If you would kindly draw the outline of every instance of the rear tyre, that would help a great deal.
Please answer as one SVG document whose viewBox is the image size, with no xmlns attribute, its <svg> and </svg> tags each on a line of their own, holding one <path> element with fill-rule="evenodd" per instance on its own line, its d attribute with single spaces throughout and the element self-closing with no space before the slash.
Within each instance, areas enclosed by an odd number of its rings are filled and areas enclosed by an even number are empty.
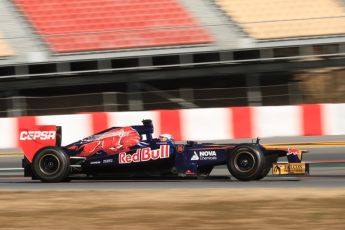
<svg viewBox="0 0 345 230">
<path fill-rule="evenodd" d="M 243 181 L 248 181 L 257 179 L 265 173 L 267 174 L 265 170 L 266 170 L 265 165 L 265 157 L 262 152 L 257 146 L 248 144 L 244 144 L 237 147 L 230 153 L 227 164 L 229 172 L 237 179 Z"/>
<path fill-rule="evenodd" d="M 46 147 L 38 152 L 35 156 L 32 163 L 32 171 L 35 176 L 43 182 L 51 183 L 62 182 L 66 180 L 69 174 L 70 170 L 70 163 L 69 156 L 59 147 Z"/>
</svg>

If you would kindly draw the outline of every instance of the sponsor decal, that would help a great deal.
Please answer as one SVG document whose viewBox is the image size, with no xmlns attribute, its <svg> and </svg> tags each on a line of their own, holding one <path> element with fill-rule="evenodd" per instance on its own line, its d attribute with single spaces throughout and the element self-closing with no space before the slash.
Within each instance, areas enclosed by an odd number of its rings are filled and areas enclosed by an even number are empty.
<svg viewBox="0 0 345 230">
<path fill-rule="evenodd" d="M 54 140 L 55 138 L 56 132 L 54 131 L 23 131 L 21 132 L 20 133 L 20 140 Z"/>
<path fill-rule="evenodd" d="M 217 160 L 217 156 L 216 151 L 199 151 L 199 154 L 200 160 Z"/>
<path fill-rule="evenodd" d="M 301 162 L 302 158 L 302 151 L 297 149 L 298 148 L 288 148 L 287 156 L 294 157 L 294 156 L 298 157 L 298 158 Z M 289 161 L 291 162 L 290 159 Z"/>
<path fill-rule="evenodd" d="M 191 159 L 193 161 L 199 160 L 199 157 L 195 151 L 194 152 L 194 153 Z"/>
<path fill-rule="evenodd" d="M 304 173 L 305 171 L 305 164 L 291 163 L 289 165 L 289 169 L 290 173 Z"/>
<path fill-rule="evenodd" d="M 272 171 L 273 175 L 280 175 L 299 174 L 305 174 L 307 171 L 305 163 L 275 163 L 277 164 L 273 164 L 273 168 Z"/>
<path fill-rule="evenodd" d="M 283 174 L 281 172 L 281 168 L 282 166 L 277 164 L 273 166 L 273 171 L 272 169 L 273 173 L 273 174 L 277 174 L 278 175 Z"/>
<path fill-rule="evenodd" d="M 99 161 L 92 161 L 94 162 L 90 162 L 90 165 L 98 164 L 102 163 Z"/>
<path fill-rule="evenodd" d="M 177 145 L 176 147 L 176 151 L 179 153 L 183 153 L 184 151 L 184 145 Z"/>
<path fill-rule="evenodd" d="M 161 144 L 160 149 L 152 150 L 149 147 L 147 148 L 138 149 L 134 154 L 128 154 L 124 152 L 120 153 L 119 156 L 119 164 L 125 164 L 141 162 L 145 162 L 145 161 L 161 159 L 165 158 L 169 158 L 170 152 L 170 146 L 168 145 L 162 145 Z"/>
<path fill-rule="evenodd" d="M 140 142 L 140 136 L 136 130 L 131 127 L 125 127 L 121 128 L 115 128 L 108 131 L 104 133 L 85 138 L 75 145 L 69 147 L 69 149 L 78 152 L 78 156 L 88 157 L 101 151 L 108 155 L 112 155 L 117 154 L 122 152 L 126 152 L 130 151 L 130 148 L 136 145 Z"/>
<path fill-rule="evenodd" d="M 288 152 L 287 155 L 298 155 L 302 152 L 296 148 L 288 148 Z"/>
<path fill-rule="evenodd" d="M 103 163 L 112 163 L 113 161 L 113 159 L 107 159 L 103 160 Z"/>
</svg>

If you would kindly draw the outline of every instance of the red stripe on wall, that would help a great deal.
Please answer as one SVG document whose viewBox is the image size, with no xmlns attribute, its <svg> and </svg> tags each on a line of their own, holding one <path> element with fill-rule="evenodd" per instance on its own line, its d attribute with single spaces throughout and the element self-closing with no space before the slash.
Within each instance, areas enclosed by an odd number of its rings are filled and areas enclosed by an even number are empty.
<svg viewBox="0 0 345 230">
<path fill-rule="evenodd" d="M 232 117 L 233 131 L 234 138 L 252 138 L 252 133 L 253 135 L 252 128 L 251 118 L 252 114 L 251 109 L 250 107 L 235 107 L 231 108 L 232 113 Z"/>
<path fill-rule="evenodd" d="M 17 142 L 17 146 L 19 146 L 19 137 L 20 129 L 24 129 L 25 128 L 29 129 L 34 126 L 37 125 L 36 117 L 34 116 L 25 116 L 21 117 L 17 117 L 17 138 L 16 136 Z"/>
<path fill-rule="evenodd" d="M 17 122 L 18 131 L 20 130 L 18 129 L 25 128 L 29 128 L 38 124 L 36 122 L 36 117 L 32 116 L 25 116 L 23 117 L 17 117 L 17 120 L 18 124 Z"/>
<path fill-rule="evenodd" d="M 159 110 L 160 122 L 160 127 L 161 129 L 159 133 L 161 134 L 166 133 L 171 134 L 174 138 L 175 140 L 180 141 L 181 141 L 181 129 L 180 125 L 181 123 L 180 114 L 179 110 L 161 110 L 160 112 Z"/>
<path fill-rule="evenodd" d="M 92 125 L 93 134 L 97 133 L 106 129 L 109 128 L 108 118 L 107 113 L 103 112 L 94 112 L 96 113 L 91 113 L 92 119 L 91 123 Z"/>
<path fill-rule="evenodd" d="M 303 117 L 303 136 L 319 135 L 323 135 L 322 125 L 321 110 L 321 105 L 319 104 L 305 104 L 307 105 L 302 105 Z"/>
</svg>

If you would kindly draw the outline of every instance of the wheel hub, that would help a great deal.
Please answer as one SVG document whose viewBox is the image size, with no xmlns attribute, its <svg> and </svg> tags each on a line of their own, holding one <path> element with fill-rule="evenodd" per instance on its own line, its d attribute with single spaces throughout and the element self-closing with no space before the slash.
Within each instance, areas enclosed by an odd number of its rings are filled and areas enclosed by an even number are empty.
<svg viewBox="0 0 345 230">
<path fill-rule="evenodd" d="M 249 161 L 247 159 L 243 159 L 240 164 L 241 164 L 242 167 L 246 167 L 248 165 Z"/>
<path fill-rule="evenodd" d="M 53 154 L 47 154 L 40 159 L 39 164 L 39 165 L 41 172 L 47 175 L 52 175 L 56 173 L 59 170 L 60 166 L 60 161 L 58 157 Z"/>
<path fill-rule="evenodd" d="M 54 163 L 50 161 L 48 164 L 48 168 L 50 169 L 54 167 Z"/>
<path fill-rule="evenodd" d="M 242 172 L 248 172 L 254 168 L 255 166 L 255 158 L 252 153 L 245 151 L 237 154 L 235 158 L 235 166 L 237 169 L 238 170 Z"/>
</svg>

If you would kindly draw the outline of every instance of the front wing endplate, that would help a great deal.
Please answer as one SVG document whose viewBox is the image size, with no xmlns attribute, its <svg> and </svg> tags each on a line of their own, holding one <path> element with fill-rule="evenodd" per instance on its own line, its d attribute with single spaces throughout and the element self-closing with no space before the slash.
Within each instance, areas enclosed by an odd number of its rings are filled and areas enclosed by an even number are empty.
<svg viewBox="0 0 345 230">
<path fill-rule="evenodd" d="M 309 173 L 309 164 L 305 163 L 274 163 L 272 167 L 272 174 L 275 175 L 308 175 Z"/>
</svg>

